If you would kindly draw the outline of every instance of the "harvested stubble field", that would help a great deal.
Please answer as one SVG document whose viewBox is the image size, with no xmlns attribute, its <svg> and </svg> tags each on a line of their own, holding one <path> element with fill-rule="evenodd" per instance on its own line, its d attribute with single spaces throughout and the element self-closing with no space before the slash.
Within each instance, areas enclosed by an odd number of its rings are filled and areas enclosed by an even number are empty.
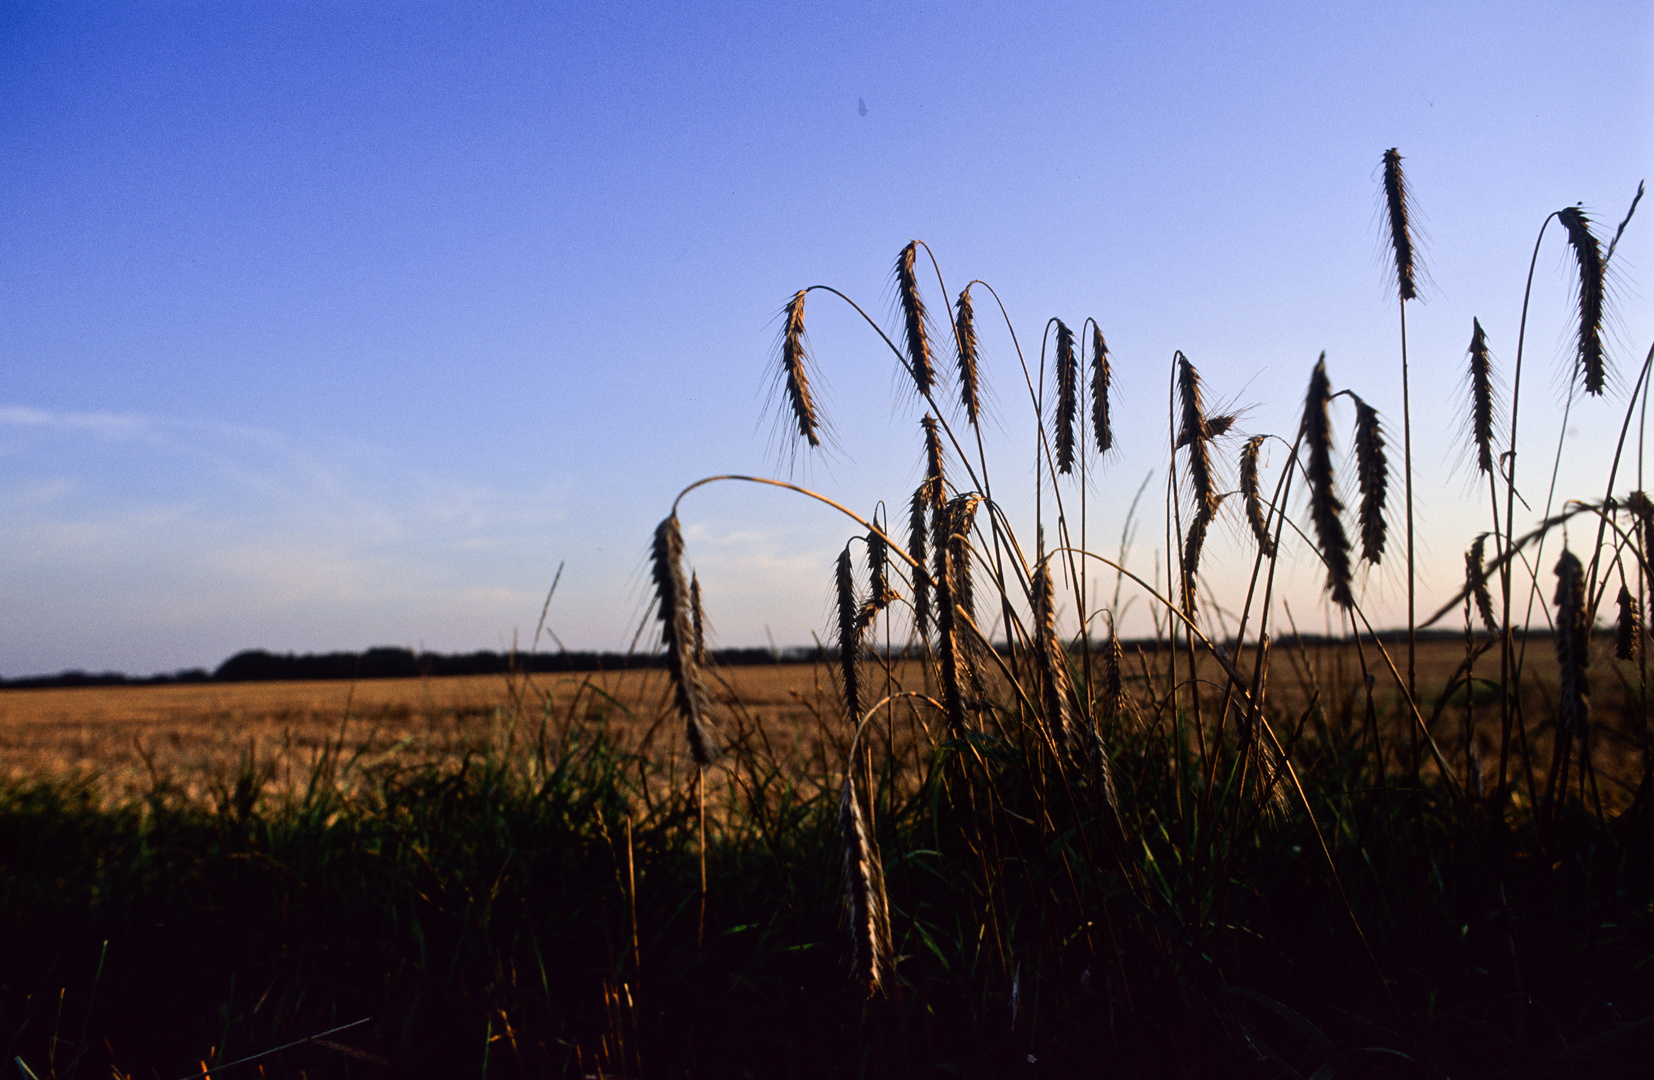
<svg viewBox="0 0 1654 1080">
<path fill-rule="evenodd" d="M 602 720 L 616 744 L 643 752 L 684 750 L 671 718 L 671 688 L 664 670 L 639 670 L 561 675 L 528 674 L 399 679 L 177 684 L 0 690 L 0 774 L 13 780 L 67 774 L 92 777 L 110 794 L 130 795 L 150 789 L 160 777 L 196 793 L 236 772 L 250 756 L 261 763 L 272 790 L 303 782 L 319 754 L 338 753 L 370 763 L 406 754 L 423 760 L 450 758 L 508 744 L 528 750 L 539 736 L 538 718 L 561 740 L 573 724 Z M 789 663 L 719 668 L 714 681 L 720 727 L 731 737 L 762 741 L 769 759 L 788 762 L 794 780 L 809 781 L 834 776 L 849 744 L 835 672 L 829 664 Z M 1403 704 L 1375 648 L 1317 642 L 1275 649 L 1268 678 L 1274 708 L 1305 721 L 1300 738 L 1320 743 L 1362 735 L 1362 658 L 1377 677 L 1374 708 L 1398 771 L 1410 746 Z M 1640 779 L 1642 735 L 1638 664 L 1616 660 L 1605 643 L 1593 654 L 1593 763 L 1609 807 L 1628 804 Z M 1432 637 L 1418 650 L 1419 691 L 1433 738 L 1454 770 L 1465 768 L 1465 693 L 1443 698 L 1442 690 L 1463 672 L 1465 643 Z M 1524 703 L 1539 766 L 1549 764 L 1558 673 L 1550 638 L 1535 638 L 1527 649 Z M 1126 650 L 1135 700 L 1164 703 L 1164 687 L 1146 691 L 1163 662 L 1151 648 Z M 1472 739 L 1497 740 L 1497 705 L 1479 688 L 1471 694 Z M 923 663 L 902 660 L 888 666 L 892 688 L 935 689 Z M 1213 658 L 1196 659 L 1201 687 L 1216 699 L 1225 680 Z M 1476 674 L 1497 677 L 1498 655 L 1495 647 L 1477 659 Z M 920 728 L 898 735 L 919 737 L 933 748 L 941 733 Z M 867 677 L 882 688 L 886 666 L 872 663 Z M 1153 725 L 1155 708 L 1138 707 L 1135 723 Z M 1249 649 L 1234 651 L 1243 669 L 1251 665 Z"/>
</svg>

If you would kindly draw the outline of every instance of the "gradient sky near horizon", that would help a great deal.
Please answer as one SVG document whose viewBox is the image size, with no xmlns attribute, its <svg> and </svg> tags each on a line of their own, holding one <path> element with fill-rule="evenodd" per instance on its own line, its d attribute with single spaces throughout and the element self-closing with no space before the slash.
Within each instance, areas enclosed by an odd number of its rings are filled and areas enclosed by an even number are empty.
<svg viewBox="0 0 1654 1080">
<path fill-rule="evenodd" d="M 1314 359 L 1384 412 L 1399 465 L 1401 419 L 1396 305 L 1380 239 L 1379 156 L 1399 146 L 1415 196 L 1429 278 L 1423 303 L 1408 306 L 1424 610 L 1451 595 L 1487 509 L 1461 458 L 1464 349 L 1479 316 L 1508 382 L 1529 256 L 1546 213 L 1581 202 L 1609 235 L 1654 164 L 1654 4 L 1576 3 L 822 4 L 4 3 L 0 15 L 0 678 L 77 668 L 145 673 L 216 664 L 237 650 L 322 651 L 386 644 L 454 651 L 528 645 L 557 566 L 566 564 L 546 625 L 569 648 L 626 649 L 646 610 L 646 543 L 680 487 L 713 472 L 791 476 L 860 510 L 903 502 L 921 474 L 916 408 L 877 337 L 843 306 L 812 294 L 809 336 L 836 442 L 831 454 L 795 461 L 774 428 L 773 373 L 780 306 L 802 285 L 833 284 L 894 329 L 893 257 L 911 237 L 928 241 L 952 290 L 977 277 L 997 288 L 1034 363 L 1046 319 L 1099 319 L 1113 351 L 1119 450 L 1092 470 L 1087 509 L 1092 543 L 1114 550 L 1133 493 L 1151 472 L 1131 564 L 1147 575 L 1162 544 L 1169 360 L 1179 348 L 1201 369 L 1213 406 L 1242 406 L 1244 430 L 1292 435 Z M 721 645 L 804 644 L 826 624 L 831 563 L 853 527 L 826 509 L 774 491 L 724 484 L 690 495 L 681 516 Z M 1630 383 L 1654 333 L 1654 206 L 1644 205 L 1613 257 L 1612 394 L 1573 405 L 1559 497 L 1600 497 Z M 1522 407 L 1528 497 L 1538 510 L 1566 394 L 1571 268 L 1554 226 L 1538 257 Z M 1033 421 L 1009 336 L 983 320 L 993 416 L 989 450 L 1014 525 L 1032 537 Z M 1238 518 L 1217 525 L 1207 562 L 1219 596 L 1249 551 Z M 1403 578 L 1390 561 L 1362 581 L 1362 600 L 1384 624 L 1401 617 Z M 1297 558 L 1282 583 L 1297 618 L 1321 628 L 1319 573 Z"/>
</svg>

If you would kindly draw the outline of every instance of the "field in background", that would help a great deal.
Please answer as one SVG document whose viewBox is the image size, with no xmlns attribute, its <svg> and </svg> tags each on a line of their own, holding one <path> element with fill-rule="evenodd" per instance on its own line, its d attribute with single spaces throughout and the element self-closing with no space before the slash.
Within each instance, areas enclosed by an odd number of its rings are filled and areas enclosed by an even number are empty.
<svg viewBox="0 0 1654 1080">
<path fill-rule="evenodd" d="M 663 670 L 609 673 L 169 685 L 0 690 L 0 775 L 11 779 L 94 773 L 110 792 L 128 795 L 148 789 L 159 776 L 191 788 L 238 770 L 251 749 L 271 769 L 270 780 L 279 789 L 304 776 L 317 754 L 329 749 L 375 757 L 405 753 L 423 759 L 477 752 L 509 740 L 526 747 L 540 736 L 518 717 L 542 717 L 559 740 L 573 723 L 602 717 L 621 746 L 683 752 L 677 725 L 664 720 L 670 692 Z M 715 669 L 720 722 L 728 735 L 764 741 L 770 759 L 789 761 L 796 779 L 836 774 L 847 742 L 833 670 L 821 664 L 797 663 Z M 1323 741 L 1340 725 L 1359 724 L 1365 711 L 1359 654 L 1352 645 L 1277 646 L 1272 659 L 1268 690 L 1276 708 L 1305 718 L 1306 733 Z M 1595 761 L 1609 805 L 1628 803 L 1641 776 L 1636 665 L 1614 661 L 1610 644 L 1600 642 L 1592 666 Z M 1525 667 L 1535 677 L 1523 698 L 1533 739 L 1549 743 L 1558 667 L 1548 638 L 1530 643 Z M 1421 645 L 1420 683 L 1426 716 L 1465 658 L 1463 642 L 1435 639 Z M 1407 746 L 1399 700 L 1378 654 L 1368 645 L 1366 659 L 1377 678 L 1375 701 L 1383 736 L 1401 751 Z M 1456 771 L 1464 760 L 1462 691 L 1434 720 L 1431 732 Z M 1128 652 L 1128 674 L 1140 703 L 1164 698 L 1147 692 L 1148 671 L 1165 663 Z M 1480 689 L 1475 699 L 1475 731 L 1497 740 L 1496 699 Z M 1204 693 L 1216 696 L 1222 680 L 1216 664 L 1207 656 L 1198 664 Z M 923 682 L 921 664 L 899 663 L 894 680 L 911 688 Z M 1495 647 L 1479 657 L 1476 677 L 1497 680 L 1499 660 Z M 877 663 L 869 663 L 868 678 L 876 693 L 884 680 Z M 1138 723 L 1153 724 L 1153 706 L 1138 705 Z"/>
</svg>

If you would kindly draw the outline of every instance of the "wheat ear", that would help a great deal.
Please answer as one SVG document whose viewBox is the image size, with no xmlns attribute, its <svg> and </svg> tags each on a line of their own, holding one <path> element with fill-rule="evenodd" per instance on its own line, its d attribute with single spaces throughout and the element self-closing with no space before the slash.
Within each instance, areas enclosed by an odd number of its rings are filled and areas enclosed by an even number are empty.
<svg viewBox="0 0 1654 1080">
<path fill-rule="evenodd" d="M 835 577 L 838 640 L 842 687 L 847 714 L 854 721 L 860 718 L 862 707 L 859 678 L 860 638 L 859 609 L 856 594 L 851 556 L 848 547 L 842 550 L 837 562 Z"/>
<path fill-rule="evenodd" d="M 1078 404 L 1078 368 L 1073 333 L 1060 319 L 1056 321 L 1056 400 L 1053 420 L 1057 470 L 1061 475 L 1070 475 L 1074 469 Z"/>
<path fill-rule="evenodd" d="M 1491 633 L 1499 633 L 1500 625 L 1494 614 L 1492 599 L 1484 567 L 1485 542 L 1488 534 L 1484 532 L 1476 537 L 1466 554 L 1466 583 L 1484 627 Z"/>
<path fill-rule="evenodd" d="M 913 563 L 912 580 L 915 635 L 922 644 L 928 637 L 930 618 L 930 583 L 927 570 L 928 546 L 928 512 L 930 504 L 930 480 L 921 481 L 911 497 L 909 512 L 908 554 Z"/>
<path fill-rule="evenodd" d="M 812 447 L 821 446 L 820 422 L 810 388 L 807 370 L 808 358 L 804 341 L 804 313 L 806 290 L 799 290 L 786 306 L 781 352 L 782 374 L 786 394 L 799 434 Z"/>
<path fill-rule="evenodd" d="M 1410 225 L 1410 191 L 1401 167 L 1402 157 L 1396 148 L 1391 148 L 1383 154 L 1383 184 L 1390 241 L 1395 263 L 1399 295 L 1402 301 L 1415 299 L 1417 295 L 1414 245 Z"/>
<path fill-rule="evenodd" d="M 704 669 L 708 663 L 704 615 L 701 592 L 697 574 L 692 572 L 690 585 L 693 637 L 693 647 L 692 654 L 696 665 Z"/>
<path fill-rule="evenodd" d="M 660 522 L 655 533 L 652 548 L 652 571 L 656 589 L 657 615 L 660 621 L 669 675 L 673 685 L 675 707 L 685 721 L 687 742 L 694 760 L 701 766 L 709 765 L 717 754 L 711 737 L 705 701 L 705 692 L 694 656 L 694 631 L 689 597 L 681 566 L 683 543 L 678 519 L 675 514 Z"/>
<path fill-rule="evenodd" d="M 952 516 L 947 505 L 943 504 L 932 509 L 932 555 L 934 566 L 931 582 L 935 595 L 935 616 L 938 659 L 940 663 L 942 699 L 952 738 L 962 738 L 966 728 L 961 657 L 959 652 L 955 618 Z M 935 477 L 934 488 L 941 489 L 940 477 Z"/>
<path fill-rule="evenodd" d="M 1587 679 L 1589 628 L 1585 608 L 1586 601 L 1584 571 L 1579 559 L 1565 548 L 1554 570 L 1558 578 L 1555 596 L 1555 648 L 1560 671 L 1558 723 L 1561 729 L 1583 738 L 1589 718 L 1589 687 Z"/>
<path fill-rule="evenodd" d="M 870 592 L 857 617 L 857 634 L 864 633 L 879 613 L 900 597 L 889 585 L 889 559 L 888 546 L 883 535 L 875 529 L 866 536 L 870 581 Z"/>
<path fill-rule="evenodd" d="M 1092 340 L 1091 413 L 1095 443 L 1099 454 L 1106 454 L 1112 447 L 1113 439 L 1110 415 L 1110 405 L 1111 373 L 1108 349 L 1100 328 L 1093 324 Z"/>
<path fill-rule="evenodd" d="M 1578 300 L 1579 316 L 1577 339 L 1577 368 L 1583 374 L 1586 393 L 1599 396 L 1604 392 L 1606 372 L 1601 338 L 1605 304 L 1604 264 L 1598 239 L 1591 233 L 1589 217 L 1577 207 L 1568 207 L 1558 213 L 1558 220 L 1564 226 L 1569 244 L 1575 255 L 1579 272 Z"/>
<path fill-rule="evenodd" d="M 974 323 L 974 313 L 968 285 L 960 294 L 956 306 L 956 326 L 960 399 L 969 423 L 974 426 L 978 425 L 980 412 L 978 346 Z"/>
<path fill-rule="evenodd" d="M 911 241 L 899 254 L 896 265 L 898 291 L 904 319 L 904 340 L 910 373 L 921 396 L 929 398 L 933 390 L 935 378 L 928 332 L 928 315 L 919 292 L 915 268 L 917 241 Z"/>
<path fill-rule="evenodd" d="M 1266 435 L 1252 436 L 1244 445 L 1240 457 L 1240 490 L 1248 525 L 1265 557 L 1273 557 L 1275 550 L 1274 540 L 1269 534 L 1259 488 L 1258 460 Z"/>
<path fill-rule="evenodd" d="M 1358 487 L 1361 496 L 1358 515 L 1362 541 L 1362 557 L 1372 565 L 1381 561 L 1386 539 L 1385 507 L 1388 479 L 1388 470 L 1384 435 L 1377 412 L 1362 399 L 1353 395 L 1357 413 L 1355 443 Z"/>
<path fill-rule="evenodd" d="M 849 908 L 855 977 L 869 998 L 883 993 L 888 979 L 891 957 L 888 905 L 881 862 L 874 839 L 867 828 L 854 783 L 854 766 L 847 770 L 841 801 L 840 818 L 844 864 L 844 887 Z"/>
<path fill-rule="evenodd" d="M 957 607 L 975 621 L 974 593 L 971 558 L 970 534 L 980 500 L 976 495 L 968 493 L 957 497 L 949 503 L 948 511 L 950 519 L 950 549 L 953 597 Z"/>
<path fill-rule="evenodd" d="M 1618 616 L 1616 624 L 1615 651 L 1617 659 L 1627 661 L 1635 660 L 1641 643 L 1641 616 L 1639 602 L 1622 580 L 1617 598 Z"/>
<path fill-rule="evenodd" d="M 1196 616 L 1197 571 L 1206 536 L 1218 508 L 1227 494 L 1220 494 L 1209 504 L 1199 504 L 1186 538 L 1183 563 L 1183 584 L 1182 597 L 1184 614 L 1194 623 Z"/>
<path fill-rule="evenodd" d="M 1308 460 L 1305 471 L 1310 490 L 1310 511 L 1328 573 L 1327 587 L 1335 603 L 1348 609 L 1353 606 L 1349 544 L 1340 519 L 1343 505 L 1336 495 L 1332 462 L 1332 443 L 1328 407 L 1331 395 L 1323 353 L 1314 368 L 1306 397 L 1303 419 L 1304 438 L 1308 449 Z"/>
<path fill-rule="evenodd" d="M 1491 474 L 1494 467 L 1493 433 L 1495 424 L 1495 414 L 1492 366 L 1485 333 L 1477 318 L 1473 318 L 1473 334 L 1469 348 L 1469 376 L 1471 391 L 1471 434 L 1476 452 L 1477 468 L 1481 474 Z"/>
<path fill-rule="evenodd" d="M 1041 677 L 1042 706 L 1051 736 L 1060 751 L 1067 755 L 1072 747 L 1072 729 L 1067 693 L 1067 665 L 1055 625 L 1055 604 L 1054 585 L 1048 561 L 1043 561 L 1038 566 L 1033 580 L 1036 636 L 1035 649 Z"/>
<path fill-rule="evenodd" d="M 1178 387 L 1181 410 L 1180 430 L 1177 445 L 1187 447 L 1189 472 L 1197 510 L 1214 503 L 1215 493 L 1210 460 L 1209 444 L 1210 434 L 1205 418 L 1201 379 L 1192 363 L 1179 351 L 1175 356 L 1178 364 Z"/>
</svg>

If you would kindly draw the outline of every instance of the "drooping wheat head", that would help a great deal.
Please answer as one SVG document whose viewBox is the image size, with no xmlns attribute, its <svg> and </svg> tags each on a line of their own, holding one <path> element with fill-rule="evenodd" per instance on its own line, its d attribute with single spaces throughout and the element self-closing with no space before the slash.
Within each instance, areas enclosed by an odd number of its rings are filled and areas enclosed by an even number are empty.
<svg viewBox="0 0 1654 1080">
<path fill-rule="evenodd" d="M 1584 569 L 1579 559 L 1565 548 L 1555 568 L 1557 583 L 1555 597 L 1555 647 L 1560 673 L 1558 724 L 1560 729 L 1583 739 L 1589 720 L 1589 687 L 1587 677 L 1589 636 L 1590 628 L 1587 620 Z"/>
<path fill-rule="evenodd" d="M 711 763 L 716 755 L 706 703 L 706 695 L 694 654 L 694 631 L 689 592 L 683 577 L 681 561 L 683 544 L 679 522 L 675 514 L 661 522 L 654 534 L 652 549 L 652 574 L 655 585 L 657 610 L 670 679 L 673 685 L 675 708 L 685 721 L 687 744 L 696 763 L 703 766 Z"/>
<path fill-rule="evenodd" d="M 1196 510 L 1211 505 L 1216 497 L 1210 459 L 1209 443 L 1210 434 L 1205 417 L 1201 379 L 1192 364 L 1180 351 L 1176 355 L 1178 366 L 1178 388 L 1180 404 L 1180 428 L 1177 445 L 1187 448 L 1188 468 Z"/>
<path fill-rule="evenodd" d="M 1343 506 L 1336 493 L 1332 457 L 1332 440 L 1328 408 L 1331 396 L 1323 352 L 1314 369 L 1306 397 L 1303 419 L 1304 439 L 1309 453 L 1305 473 L 1310 489 L 1310 512 L 1328 574 L 1327 587 L 1335 604 L 1347 608 L 1352 607 L 1350 547 L 1340 519 Z"/>
<path fill-rule="evenodd" d="M 929 318 L 919 291 L 915 266 L 918 243 L 912 240 L 899 254 L 895 271 L 904 321 L 904 342 L 910 374 L 921 396 L 928 398 L 933 390 L 935 379 L 928 328 Z"/>
<path fill-rule="evenodd" d="M 1056 322 L 1056 401 L 1052 420 L 1057 469 L 1061 475 L 1070 475 L 1074 469 L 1078 410 L 1078 384 L 1079 376 L 1073 332 L 1059 318 Z"/>
<path fill-rule="evenodd" d="M 970 425 L 975 426 L 979 424 L 980 404 L 978 348 L 970 290 L 968 286 L 960 293 L 956 306 L 956 331 L 958 355 L 958 371 L 960 387 L 960 399 Z"/>
<path fill-rule="evenodd" d="M 1617 596 L 1618 613 L 1615 638 L 1615 654 L 1617 659 L 1624 661 L 1636 661 L 1642 638 L 1641 627 L 1642 623 L 1639 602 L 1623 580 Z"/>
<path fill-rule="evenodd" d="M 1415 299 L 1417 295 L 1414 246 L 1410 221 L 1411 194 L 1401 167 L 1402 157 L 1396 148 L 1391 148 L 1383 154 L 1383 182 L 1389 238 L 1395 262 L 1399 296 L 1404 301 Z"/>
<path fill-rule="evenodd" d="M 866 995 L 870 997 L 883 994 L 890 976 L 891 952 L 888 904 L 880 858 L 875 841 L 867 827 L 854 782 L 854 764 L 847 771 L 841 799 L 840 821 L 843 856 L 843 885 L 848 908 L 851 932 L 854 976 Z"/>
<path fill-rule="evenodd" d="M 889 584 L 889 552 L 884 536 L 879 530 L 869 531 L 866 539 L 868 554 L 870 585 L 869 593 L 857 616 L 857 634 L 864 633 L 877 616 L 900 597 Z"/>
<path fill-rule="evenodd" d="M 1477 319 L 1473 318 L 1473 334 L 1469 348 L 1469 376 L 1471 395 L 1470 425 L 1478 472 L 1485 475 L 1491 474 L 1494 467 L 1494 432 L 1496 421 L 1494 397 L 1492 365 L 1484 331 Z"/>
<path fill-rule="evenodd" d="M 1489 633 L 1499 633 L 1500 625 L 1494 614 L 1492 598 L 1484 566 L 1485 543 L 1489 534 L 1484 532 L 1476 537 L 1466 553 L 1466 588 L 1473 599 L 1480 619 Z"/>
<path fill-rule="evenodd" d="M 1388 471 L 1384 435 L 1377 412 L 1362 399 L 1353 395 L 1356 407 L 1357 415 L 1355 438 L 1355 450 L 1358 486 L 1361 498 L 1358 513 L 1362 542 L 1362 558 L 1375 565 L 1381 561 L 1386 539 L 1385 505 L 1388 480 Z"/>
<path fill-rule="evenodd" d="M 1093 323 L 1092 340 L 1091 411 L 1094 438 L 1099 454 L 1106 454 L 1112 448 L 1113 438 L 1111 426 L 1110 405 L 1111 373 L 1106 343 L 1100 329 Z"/>
<path fill-rule="evenodd" d="M 1591 222 L 1587 215 L 1577 207 L 1568 207 L 1558 213 L 1558 219 L 1564 227 L 1569 244 L 1575 255 L 1579 273 L 1578 296 L 1579 316 L 1577 338 L 1577 370 L 1583 377 L 1585 390 L 1589 394 L 1601 396 L 1605 388 L 1606 367 L 1601 337 L 1605 312 L 1605 294 L 1604 265 L 1600 245 L 1590 228 Z"/>
<path fill-rule="evenodd" d="M 786 397 L 800 436 L 813 448 L 821 445 L 820 422 L 809 386 L 808 359 L 804 339 L 804 311 L 806 295 L 805 290 L 799 290 L 786 306 L 781 350 L 782 374 Z"/>
<path fill-rule="evenodd" d="M 1240 490 L 1248 525 L 1264 557 L 1273 557 L 1275 549 L 1273 538 L 1269 534 L 1259 488 L 1258 464 L 1261 448 L 1267 436 L 1259 435 L 1251 437 L 1244 445 L 1240 457 Z"/>
<path fill-rule="evenodd" d="M 1196 621 L 1197 607 L 1197 578 L 1199 562 L 1208 530 L 1222 501 L 1227 493 L 1216 496 L 1212 503 L 1199 505 L 1189 528 L 1184 548 L 1183 567 L 1182 600 L 1184 614 L 1192 622 Z"/>
</svg>

